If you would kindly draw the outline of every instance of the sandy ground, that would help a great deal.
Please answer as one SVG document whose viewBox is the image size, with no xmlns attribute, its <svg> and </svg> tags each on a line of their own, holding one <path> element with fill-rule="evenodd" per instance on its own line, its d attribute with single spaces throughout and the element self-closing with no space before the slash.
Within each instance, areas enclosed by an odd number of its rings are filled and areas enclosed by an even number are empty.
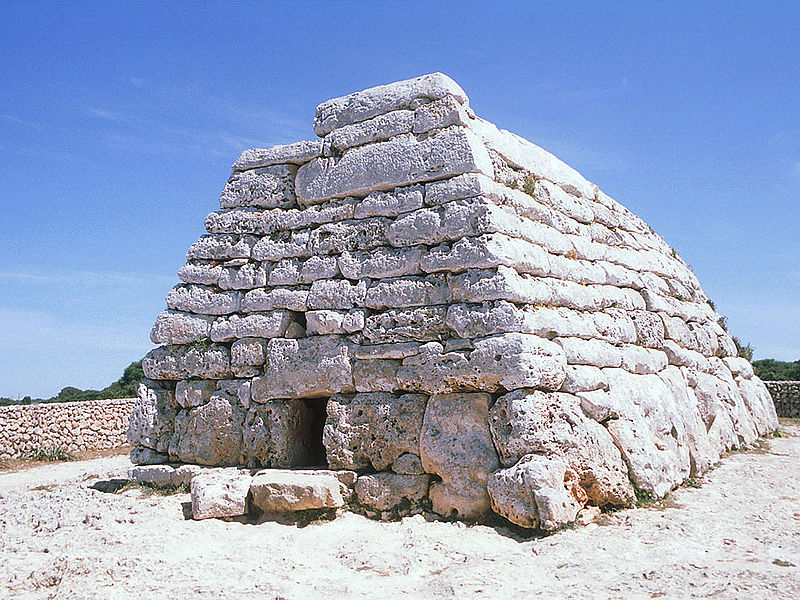
<svg viewBox="0 0 800 600">
<path fill-rule="evenodd" d="M 0 475 L 0 598 L 210 598 L 337 598 L 667 598 L 800 599 L 800 423 L 781 423 L 788 437 L 770 439 L 760 451 L 732 454 L 701 481 L 702 487 L 679 489 L 660 505 L 602 515 L 600 522 L 542 537 L 521 536 L 511 529 L 434 521 L 418 516 L 391 523 L 374 522 L 348 512 L 333 521 L 304 526 L 212 520 L 198 522 L 184 519 L 188 495 L 148 496 L 140 489 L 108 494 L 89 487 L 98 482 L 124 476 L 129 464 L 126 455 L 44 466 Z"/>
</svg>

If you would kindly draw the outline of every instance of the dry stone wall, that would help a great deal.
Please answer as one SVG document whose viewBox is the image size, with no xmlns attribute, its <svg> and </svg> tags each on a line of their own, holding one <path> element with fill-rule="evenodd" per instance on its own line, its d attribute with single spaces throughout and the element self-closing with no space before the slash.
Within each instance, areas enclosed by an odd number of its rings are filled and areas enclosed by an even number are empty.
<svg viewBox="0 0 800 600">
<path fill-rule="evenodd" d="M 52 450 L 59 449 L 72 452 L 94 449 L 109 449 L 127 444 L 126 434 L 130 415 L 135 403 L 135 399 L 110 399 L 81 402 L 46 403 L 17 406 L 0 407 L 0 459 L 17 458 L 38 450 Z"/>
<path fill-rule="evenodd" d="M 800 381 L 764 381 L 765 384 L 773 399 L 778 416 L 796 418 L 800 417 Z"/>
<path fill-rule="evenodd" d="M 356 502 L 376 515 L 429 503 L 438 514 L 478 520 L 493 511 L 520 525 L 552 529 L 572 520 L 585 506 L 625 505 L 634 499 L 634 487 L 657 497 L 714 464 L 725 450 L 746 444 L 776 427 L 771 397 L 723 328 L 690 268 L 641 220 L 546 151 L 475 116 L 461 87 L 440 73 L 328 100 L 318 107 L 313 127 L 320 140 L 246 151 L 236 161 L 217 210 L 205 218 L 206 234 L 188 249 L 186 262 L 150 337 L 158 346 L 142 360 L 146 376 L 128 431 L 137 462 L 178 462 L 228 466 L 291 467 L 325 464 L 335 472 L 356 472 Z"/>
</svg>

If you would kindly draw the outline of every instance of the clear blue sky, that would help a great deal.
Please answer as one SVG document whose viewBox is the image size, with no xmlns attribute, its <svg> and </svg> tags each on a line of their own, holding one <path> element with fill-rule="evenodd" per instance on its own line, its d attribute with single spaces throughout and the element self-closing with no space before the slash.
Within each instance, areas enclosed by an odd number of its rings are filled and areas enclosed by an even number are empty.
<svg viewBox="0 0 800 600">
<path fill-rule="evenodd" d="M 51 396 L 65 386 L 102 388 L 150 349 L 148 334 L 181 265 L 186 248 L 203 232 L 203 217 L 214 208 L 232 162 L 242 149 L 313 138 L 311 124 L 316 104 L 333 96 L 433 71 L 444 71 L 461 84 L 478 114 L 549 149 L 647 221 L 688 261 L 736 335 L 755 346 L 757 358 L 800 359 L 800 50 L 800 2 L 461 3 L 95 3 L 0 4 L 0 200 L 2 210 L 0 254 L 0 396 Z"/>
</svg>

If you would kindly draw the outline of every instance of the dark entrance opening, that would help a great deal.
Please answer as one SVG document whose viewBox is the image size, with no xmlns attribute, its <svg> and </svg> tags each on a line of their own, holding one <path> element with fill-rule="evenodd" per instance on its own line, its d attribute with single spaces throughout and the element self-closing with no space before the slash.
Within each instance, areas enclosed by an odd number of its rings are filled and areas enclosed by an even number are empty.
<svg viewBox="0 0 800 600">
<path fill-rule="evenodd" d="M 307 467 L 328 468 L 326 452 L 323 442 L 323 431 L 327 415 L 327 404 L 328 400 L 323 398 L 317 398 L 315 399 L 306 399 L 302 400 L 309 409 L 311 416 L 308 422 L 308 449 L 304 463 L 298 466 Z"/>
</svg>

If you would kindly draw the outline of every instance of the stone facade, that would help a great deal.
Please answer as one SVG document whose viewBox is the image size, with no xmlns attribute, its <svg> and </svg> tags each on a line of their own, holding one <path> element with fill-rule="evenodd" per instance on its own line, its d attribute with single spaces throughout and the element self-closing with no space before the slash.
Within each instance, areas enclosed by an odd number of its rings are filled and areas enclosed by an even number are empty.
<svg viewBox="0 0 800 600">
<path fill-rule="evenodd" d="M 135 403 L 135 399 L 110 399 L 81 402 L 45 403 L 17 406 L 0 407 L 0 459 L 18 458 L 36 450 L 50 450 L 59 449 L 72 452 L 94 449 L 109 449 L 127 444 L 126 435 L 130 415 Z"/>
<path fill-rule="evenodd" d="M 773 401 L 747 361 L 736 357 L 735 347 L 688 265 L 640 219 L 546 151 L 475 116 L 461 87 L 440 73 L 332 99 L 318 106 L 313 128 L 322 140 L 245 151 L 236 162 L 217 210 L 204 219 L 207 232 L 193 246 L 150 336 L 158 346 L 143 359 L 145 376 L 128 434 L 138 461 L 277 468 L 318 467 L 357 474 L 350 500 L 377 516 L 428 506 L 441 515 L 480 520 L 493 511 L 520 525 L 552 529 L 574 519 L 583 508 L 630 504 L 636 488 L 657 497 L 714 464 L 723 452 L 776 429 Z M 339 503 L 328 477 L 322 504 Z M 219 490 L 246 488 L 235 473 Z"/>
<path fill-rule="evenodd" d="M 765 381 L 764 383 L 772 396 L 778 416 L 783 417 L 800 418 L 800 381 Z"/>
</svg>

